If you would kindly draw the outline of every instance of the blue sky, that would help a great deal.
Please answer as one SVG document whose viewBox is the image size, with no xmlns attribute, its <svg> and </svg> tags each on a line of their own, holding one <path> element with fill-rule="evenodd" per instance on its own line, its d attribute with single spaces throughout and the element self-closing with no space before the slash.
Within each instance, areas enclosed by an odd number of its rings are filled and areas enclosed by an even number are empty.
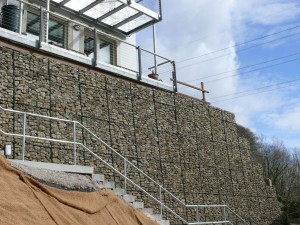
<svg viewBox="0 0 300 225">
<path fill-rule="evenodd" d="M 251 129 L 258 134 L 263 134 L 270 139 L 274 137 L 282 139 L 288 148 L 300 148 L 300 4 L 299 0 L 249 0 L 245 1 L 235 0 L 203 0 L 199 1 L 189 0 L 163 0 L 163 21 L 157 25 L 157 31 L 158 53 L 176 61 L 178 79 L 199 86 L 200 82 L 204 81 L 209 92 L 208 99 L 213 105 L 235 113 L 237 122 Z M 143 47 L 152 49 L 151 29 L 149 28 L 138 34 L 138 43 Z M 181 87 L 178 91 L 200 98 L 200 93 Z M 216 51 L 223 48 L 223 51 Z"/>
</svg>

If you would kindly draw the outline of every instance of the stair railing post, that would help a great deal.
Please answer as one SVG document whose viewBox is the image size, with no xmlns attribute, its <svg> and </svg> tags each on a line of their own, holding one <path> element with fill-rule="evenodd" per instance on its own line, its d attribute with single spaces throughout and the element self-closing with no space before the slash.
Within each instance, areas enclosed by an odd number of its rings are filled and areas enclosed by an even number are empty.
<svg viewBox="0 0 300 225">
<path fill-rule="evenodd" d="M 25 153 L 26 137 L 26 119 L 27 115 L 25 112 L 23 115 L 23 133 L 22 148 L 22 159 L 24 162 L 25 158 Z"/>
<path fill-rule="evenodd" d="M 77 147 L 76 132 L 76 123 L 74 120 L 73 125 L 73 151 L 74 165 L 76 165 L 77 153 L 76 151 L 78 150 L 76 149 Z"/>
<path fill-rule="evenodd" d="M 159 188 L 159 192 L 160 206 L 160 214 L 162 217 L 163 212 L 162 197 L 162 187 L 160 184 Z"/>
<path fill-rule="evenodd" d="M 124 185 L 125 195 L 127 192 L 127 163 L 125 157 L 124 159 Z"/>
<path fill-rule="evenodd" d="M 196 212 L 196 218 L 197 222 L 200 222 L 199 213 L 199 207 L 197 205 Z"/>
<path fill-rule="evenodd" d="M 223 209 L 223 213 L 224 221 L 228 220 L 227 219 L 226 212 L 226 206 L 224 206 Z"/>
</svg>

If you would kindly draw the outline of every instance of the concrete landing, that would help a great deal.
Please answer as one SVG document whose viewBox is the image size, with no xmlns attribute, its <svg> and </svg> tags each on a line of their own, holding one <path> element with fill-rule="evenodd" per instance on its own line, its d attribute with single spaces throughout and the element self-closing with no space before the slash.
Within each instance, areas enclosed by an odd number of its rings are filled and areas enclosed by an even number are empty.
<svg viewBox="0 0 300 225">
<path fill-rule="evenodd" d="M 87 174 L 92 175 L 94 172 L 94 168 L 92 167 L 85 166 L 71 165 L 63 164 L 47 163 L 31 161 L 13 160 L 8 160 L 15 163 L 18 163 L 36 168 L 46 169 L 50 170 L 67 172 L 72 173 L 83 174 Z"/>
</svg>

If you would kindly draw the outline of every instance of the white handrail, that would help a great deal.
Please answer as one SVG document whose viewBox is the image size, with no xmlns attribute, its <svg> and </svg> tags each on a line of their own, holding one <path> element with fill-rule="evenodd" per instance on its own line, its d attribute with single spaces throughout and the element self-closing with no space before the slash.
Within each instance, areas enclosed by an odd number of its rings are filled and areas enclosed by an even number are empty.
<svg viewBox="0 0 300 225">
<path fill-rule="evenodd" d="M 26 120 L 22 120 L 25 124 L 23 124 L 23 134 L 17 134 L 6 132 L 0 127 L 0 133 L 9 136 L 19 137 L 23 138 L 22 155 L 24 161 L 25 149 L 25 139 L 27 138 L 67 144 L 74 144 L 74 164 L 76 164 L 76 147 L 77 145 L 82 147 L 89 152 L 96 158 L 102 162 L 120 176 L 124 178 L 125 181 L 130 183 L 136 187 L 141 191 L 147 195 L 153 200 L 159 204 L 161 208 L 161 213 L 163 208 L 172 213 L 175 217 L 179 219 L 185 224 L 189 225 L 222 224 L 234 224 L 230 221 L 224 220 L 220 221 L 202 222 L 199 221 L 190 223 L 185 219 L 176 213 L 173 209 L 169 208 L 166 204 L 162 202 L 162 199 L 158 199 L 145 190 L 138 184 L 137 184 L 121 172 L 108 163 L 82 143 L 76 141 L 76 125 L 80 126 L 80 127 L 86 131 L 94 137 L 100 142 L 124 160 L 124 165 L 128 164 L 152 182 L 159 187 L 160 193 L 163 191 L 167 193 L 174 199 L 179 203 L 186 208 L 195 208 L 198 214 L 199 208 L 223 208 L 223 209 L 233 213 L 240 221 L 247 225 L 250 225 L 233 210 L 227 205 L 192 205 L 186 204 L 166 189 L 160 184 L 129 161 L 123 156 L 100 138 L 89 129 L 77 121 L 75 121 L 53 117 L 46 116 L 33 113 L 24 112 L 10 109 L 6 109 L 0 106 L 0 110 L 5 112 L 21 114 L 26 118 L 26 116 L 31 116 L 46 119 L 59 121 L 74 124 L 74 140 L 70 141 L 57 139 L 40 137 L 28 135 L 26 135 L 26 125 Z"/>
</svg>

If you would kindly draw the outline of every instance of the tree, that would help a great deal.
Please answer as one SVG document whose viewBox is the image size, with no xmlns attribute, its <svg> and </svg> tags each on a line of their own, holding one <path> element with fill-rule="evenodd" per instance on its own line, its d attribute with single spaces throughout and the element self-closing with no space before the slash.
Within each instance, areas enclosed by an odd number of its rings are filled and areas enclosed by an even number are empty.
<svg viewBox="0 0 300 225">
<path fill-rule="evenodd" d="M 239 125 L 237 125 L 238 136 L 248 139 L 250 145 L 251 157 L 253 162 L 262 164 L 265 177 L 271 179 L 273 186 L 275 187 L 278 200 L 283 204 L 284 215 L 288 218 L 285 219 L 295 223 L 300 223 L 300 148 L 295 149 L 292 151 L 287 149 L 283 141 L 274 138 L 273 140 L 269 141 L 262 135 L 258 136 L 249 129 Z"/>
</svg>

